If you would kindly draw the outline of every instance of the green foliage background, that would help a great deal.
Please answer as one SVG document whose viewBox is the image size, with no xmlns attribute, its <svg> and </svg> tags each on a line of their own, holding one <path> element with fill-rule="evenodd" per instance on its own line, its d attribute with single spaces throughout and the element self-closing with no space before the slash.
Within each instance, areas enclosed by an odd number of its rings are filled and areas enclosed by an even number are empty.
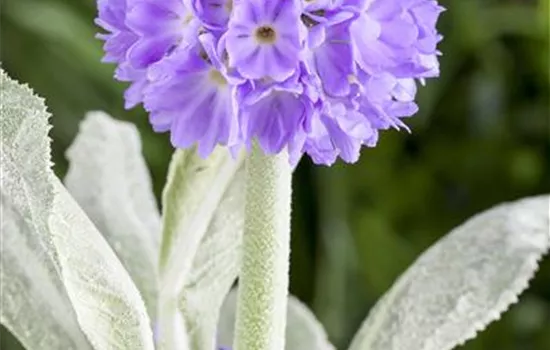
<svg viewBox="0 0 550 350">
<path fill-rule="evenodd" d="M 384 133 L 377 148 L 364 150 L 357 165 L 339 164 L 330 168 L 316 167 L 304 158 L 295 174 L 294 195 L 291 291 L 310 305 L 327 328 L 333 342 L 343 348 L 375 301 L 422 251 L 453 227 L 475 213 L 501 202 L 550 191 L 550 132 L 549 6 L 547 0 L 441 0 L 448 11 L 443 14 L 439 27 L 445 38 L 441 46 L 441 78 L 430 82 L 419 93 L 420 113 L 410 120 L 412 134 L 392 131 Z M 140 109 L 125 111 L 122 106 L 123 85 L 112 81 L 113 66 L 101 64 L 101 43 L 94 38 L 95 1 L 91 0 L 1 0 L 1 59 L 3 66 L 12 77 L 30 84 L 47 102 L 53 115 L 53 154 L 58 175 L 63 176 L 68 166 L 63 153 L 71 142 L 86 111 L 100 109 L 137 124 L 142 133 L 144 152 L 152 173 L 156 194 L 161 191 L 172 150 L 165 135 L 154 134 L 149 128 L 146 114 Z M 546 259 L 531 288 L 511 310 L 477 339 L 460 348 L 471 350 L 550 350 L 550 259 Z M 16 342 L 3 329 L 1 349 L 18 350 Z"/>
</svg>

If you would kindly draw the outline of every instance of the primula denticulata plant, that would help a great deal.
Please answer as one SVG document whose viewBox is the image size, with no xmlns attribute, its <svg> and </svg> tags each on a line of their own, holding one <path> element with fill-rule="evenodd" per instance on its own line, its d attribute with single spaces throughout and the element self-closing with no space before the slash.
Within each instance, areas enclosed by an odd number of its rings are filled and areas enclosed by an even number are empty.
<svg viewBox="0 0 550 350">
<path fill-rule="evenodd" d="M 81 124 L 80 131 L 67 153 L 70 166 L 63 183 L 51 170 L 48 112 L 42 100 L 1 71 L 1 323 L 29 350 L 217 350 L 334 350 L 321 324 L 304 304 L 288 294 L 292 169 L 304 155 L 318 164 L 331 165 L 339 158 L 348 163 L 357 162 L 362 146 L 375 147 L 381 130 L 407 128 L 402 119 L 416 114 L 416 85 L 439 75 L 437 19 L 444 9 L 433 0 L 98 0 L 98 23 L 105 50 L 104 61 L 117 64 L 115 79 L 131 83 L 124 96 L 127 109 L 142 103 L 155 132 L 168 132 L 175 149 L 162 197 L 162 215 L 158 210 L 136 128 L 130 123 L 118 121 L 101 112 L 90 112 Z M 546 195 L 501 204 L 474 217 L 452 231 L 421 255 L 374 307 L 351 342 L 349 350 L 449 350 L 471 339 L 505 311 L 527 287 L 550 244 L 550 197 Z"/>
<path fill-rule="evenodd" d="M 127 349 L 211 350 L 233 342 L 237 295 L 232 286 L 239 274 L 245 199 L 243 162 L 218 149 L 205 160 L 191 151 L 178 151 L 174 154 L 163 196 L 163 216 L 158 212 L 136 128 L 129 123 L 117 121 L 102 112 L 90 112 L 81 125 L 80 132 L 67 153 L 71 165 L 63 185 L 51 170 L 48 115 L 43 100 L 33 95 L 30 89 L 15 82 L 2 72 L 1 89 L 1 235 L 1 322 L 29 350 L 56 349 L 96 350 Z M 393 349 L 448 350 L 473 337 L 489 323 L 498 318 L 527 286 L 549 245 L 549 196 L 540 196 L 500 205 L 476 216 L 452 231 L 422 255 L 397 281 L 372 310 L 352 341 L 349 350 L 389 350 Z M 321 325 L 304 305 L 291 295 L 284 309 L 274 310 L 286 317 L 286 350 L 333 349 Z M 250 328 L 245 336 L 258 337 L 255 328 Z M 172 337 L 168 345 L 161 340 L 162 335 Z M 166 319 L 160 322 L 159 315 L 168 315 Z"/>
</svg>

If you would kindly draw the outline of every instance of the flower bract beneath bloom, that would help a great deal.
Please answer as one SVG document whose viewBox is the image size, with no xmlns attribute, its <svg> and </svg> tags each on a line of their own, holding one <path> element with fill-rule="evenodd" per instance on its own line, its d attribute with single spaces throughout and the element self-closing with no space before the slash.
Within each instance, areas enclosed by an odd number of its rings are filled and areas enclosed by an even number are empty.
<svg viewBox="0 0 550 350">
<path fill-rule="evenodd" d="M 437 43 L 442 39 L 436 29 L 437 20 L 443 8 L 434 0 L 98 0 L 99 15 L 96 22 L 105 32 L 97 36 L 104 41 L 104 61 L 117 64 L 115 79 L 131 83 L 125 94 L 126 107 L 131 108 L 141 103 L 149 113 L 152 126 L 157 132 L 169 132 L 174 147 L 186 148 L 196 145 L 201 156 L 207 157 L 217 145 L 226 146 L 234 152 L 256 141 L 266 154 L 275 154 L 287 149 L 290 163 L 295 164 L 305 152 L 315 163 L 331 165 L 338 157 L 349 163 L 358 160 L 362 146 L 372 147 L 377 144 L 379 130 L 407 128 L 402 119 L 414 115 L 418 110 L 415 100 L 417 82 L 439 75 Z"/>
</svg>

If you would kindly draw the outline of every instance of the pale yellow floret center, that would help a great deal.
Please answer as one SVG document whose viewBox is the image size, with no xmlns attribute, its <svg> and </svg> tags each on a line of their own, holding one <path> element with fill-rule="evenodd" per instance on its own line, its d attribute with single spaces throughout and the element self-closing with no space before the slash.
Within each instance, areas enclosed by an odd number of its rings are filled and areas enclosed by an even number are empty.
<svg viewBox="0 0 550 350">
<path fill-rule="evenodd" d="M 227 81 L 220 71 L 213 69 L 209 72 L 209 78 L 216 84 L 222 87 L 227 85 Z"/>
<path fill-rule="evenodd" d="M 265 44 L 271 44 L 275 42 L 277 37 L 276 31 L 271 27 L 269 26 L 261 26 L 256 29 L 255 34 L 255 38 L 258 43 Z"/>
<path fill-rule="evenodd" d="M 183 25 L 186 26 L 192 21 L 194 17 L 192 13 L 187 13 L 183 19 Z"/>
<path fill-rule="evenodd" d="M 225 6 L 226 10 L 230 13 L 232 12 L 233 6 L 233 0 L 227 0 Z"/>
</svg>

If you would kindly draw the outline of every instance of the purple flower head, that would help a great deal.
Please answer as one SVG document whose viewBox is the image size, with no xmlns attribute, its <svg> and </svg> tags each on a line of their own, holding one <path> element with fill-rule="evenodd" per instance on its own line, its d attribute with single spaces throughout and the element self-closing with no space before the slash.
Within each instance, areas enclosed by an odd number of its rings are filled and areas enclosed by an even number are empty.
<svg viewBox="0 0 550 350">
<path fill-rule="evenodd" d="M 380 130 L 407 128 L 402 119 L 414 115 L 418 108 L 414 101 L 417 87 L 416 81 L 439 75 L 437 43 L 442 39 L 435 27 L 442 9 L 434 0 L 103 0 L 98 0 L 99 15 L 96 22 L 105 32 L 97 36 L 104 41 L 105 61 L 118 64 L 114 78 L 131 83 L 125 95 L 127 109 L 143 102 L 155 132 L 169 132 L 174 147 L 186 148 L 196 145 L 201 156 L 207 157 L 218 144 L 234 151 L 257 142 L 266 153 L 275 154 L 287 149 L 290 163 L 296 163 L 305 152 L 318 164 L 331 164 L 340 158 L 347 162 L 357 162 L 362 146 L 375 147 Z"/>
</svg>

